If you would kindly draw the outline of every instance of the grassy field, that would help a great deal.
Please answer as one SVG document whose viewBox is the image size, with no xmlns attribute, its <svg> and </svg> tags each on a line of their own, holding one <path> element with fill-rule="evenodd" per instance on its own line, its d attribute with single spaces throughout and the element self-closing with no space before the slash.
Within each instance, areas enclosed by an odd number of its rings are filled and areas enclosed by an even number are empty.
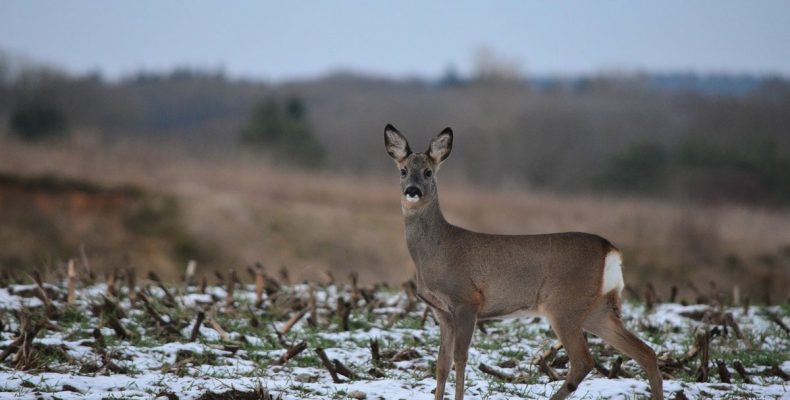
<svg viewBox="0 0 790 400">
<path fill-rule="evenodd" d="M 0 225 L 0 236 L 5 237 L 6 269 L 61 268 L 67 258 L 81 258 L 80 246 L 99 269 L 135 265 L 155 265 L 165 279 L 177 279 L 188 259 L 195 259 L 203 271 L 222 270 L 261 262 L 270 272 L 286 268 L 294 279 L 320 280 L 328 272 L 342 278 L 355 271 L 364 283 L 385 281 L 398 284 L 412 277 L 413 267 L 406 250 L 398 197 L 397 170 L 386 176 L 288 170 L 242 153 L 208 156 L 186 154 L 171 146 L 134 143 L 103 144 L 80 137 L 74 143 L 31 146 L 8 140 L 0 142 L 0 171 L 23 180 L 48 175 L 109 190 L 131 186 L 151 202 L 121 204 L 113 211 L 121 216 L 95 214 L 95 207 L 83 207 L 83 213 L 71 215 L 57 205 L 42 216 L 34 201 L 20 201 L 20 210 L 5 209 L 12 215 L 31 213 L 34 217 Z M 649 282 L 660 298 L 668 298 L 671 286 L 678 286 L 679 298 L 691 302 L 708 291 L 711 284 L 744 302 L 783 303 L 790 288 L 790 212 L 783 209 L 758 209 L 735 205 L 658 202 L 644 199 L 584 195 L 566 196 L 514 187 L 489 187 L 474 185 L 457 178 L 450 159 L 440 174 L 441 199 L 444 212 L 452 223 L 480 231 L 511 234 L 585 230 L 603 235 L 625 251 L 625 280 L 641 295 Z M 41 226 L 56 230 L 51 241 Z M 130 209 L 142 212 L 129 216 Z M 160 233 L 146 237 L 142 233 Z"/>
<path fill-rule="evenodd" d="M 18 285 L 3 283 L 0 293 L 0 392 L 1 398 L 192 399 L 432 399 L 439 330 L 432 316 L 405 285 L 402 289 L 387 286 L 326 283 L 290 285 L 251 270 L 260 285 L 240 284 L 236 275 L 225 274 L 226 285 L 185 284 L 164 285 L 153 276 L 149 279 L 138 278 L 133 286 L 124 273 L 105 283 L 80 282 L 71 293 L 65 279 L 49 283 Z M 625 324 L 650 344 L 659 355 L 666 398 L 735 399 L 787 398 L 790 345 L 790 308 L 786 306 L 733 307 L 711 300 L 709 304 L 683 305 L 675 303 L 646 304 L 628 301 L 623 310 Z M 467 371 L 466 396 L 473 399 L 546 398 L 562 384 L 556 378 L 567 372 L 568 364 L 564 349 L 547 354 L 556 339 L 547 323 L 537 317 L 485 323 L 475 332 Z M 644 374 L 634 361 L 625 358 L 593 336 L 588 337 L 597 366 L 573 395 L 576 399 L 645 398 L 650 395 Z"/>
</svg>

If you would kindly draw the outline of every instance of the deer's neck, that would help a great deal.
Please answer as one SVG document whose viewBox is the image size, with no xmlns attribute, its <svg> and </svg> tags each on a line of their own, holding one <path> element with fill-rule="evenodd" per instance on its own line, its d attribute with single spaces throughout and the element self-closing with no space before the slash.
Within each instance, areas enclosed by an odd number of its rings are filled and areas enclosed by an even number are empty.
<svg viewBox="0 0 790 400">
<path fill-rule="evenodd" d="M 418 269 L 425 263 L 438 254 L 441 246 L 448 243 L 448 235 L 453 227 L 445 220 L 440 208 L 438 197 L 435 197 L 430 203 L 419 209 L 415 210 L 407 210 L 404 212 L 405 218 L 405 225 L 407 245 L 411 255 Z"/>
</svg>

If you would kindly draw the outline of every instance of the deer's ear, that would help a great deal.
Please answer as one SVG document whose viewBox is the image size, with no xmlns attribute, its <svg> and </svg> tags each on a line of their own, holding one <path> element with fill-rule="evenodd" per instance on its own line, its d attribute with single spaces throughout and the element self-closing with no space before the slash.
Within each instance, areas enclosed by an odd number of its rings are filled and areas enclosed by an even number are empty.
<svg viewBox="0 0 790 400">
<path fill-rule="evenodd" d="M 395 127 L 388 123 L 384 130 L 385 147 L 388 154 L 397 162 L 402 161 L 412 153 L 407 140 Z"/>
<path fill-rule="evenodd" d="M 431 141 L 427 153 L 429 156 L 437 165 L 444 161 L 450 154 L 452 149 L 453 133 L 451 128 L 447 127 Z"/>
</svg>

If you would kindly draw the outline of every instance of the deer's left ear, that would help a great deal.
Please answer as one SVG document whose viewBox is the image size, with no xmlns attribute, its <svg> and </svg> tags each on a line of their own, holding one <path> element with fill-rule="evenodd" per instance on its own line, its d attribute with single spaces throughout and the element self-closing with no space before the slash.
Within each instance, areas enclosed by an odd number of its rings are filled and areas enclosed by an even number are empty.
<svg viewBox="0 0 790 400">
<path fill-rule="evenodd" d="M 452 149 L 453 133 L 451 128 L 447 127 L 431 141 L 427 153 L 430 158 L 438 165 L 446 159 L 450 154 Z"/>
</svg>

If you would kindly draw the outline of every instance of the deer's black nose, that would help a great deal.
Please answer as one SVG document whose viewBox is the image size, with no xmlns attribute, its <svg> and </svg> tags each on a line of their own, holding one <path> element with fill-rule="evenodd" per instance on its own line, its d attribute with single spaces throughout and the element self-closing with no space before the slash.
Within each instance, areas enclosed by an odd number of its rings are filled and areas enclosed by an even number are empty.
<svg viewBox="0 0 790 400">
<path fill-rule="evenodd" d="M 420 189 L 414 186 L 411 186 L 407 187 L 404 193 L 407 197 L 412 197 L 412 198 L 416 197 L 418 198 L 422 197 L 422 193 Z"/>
</svg>

